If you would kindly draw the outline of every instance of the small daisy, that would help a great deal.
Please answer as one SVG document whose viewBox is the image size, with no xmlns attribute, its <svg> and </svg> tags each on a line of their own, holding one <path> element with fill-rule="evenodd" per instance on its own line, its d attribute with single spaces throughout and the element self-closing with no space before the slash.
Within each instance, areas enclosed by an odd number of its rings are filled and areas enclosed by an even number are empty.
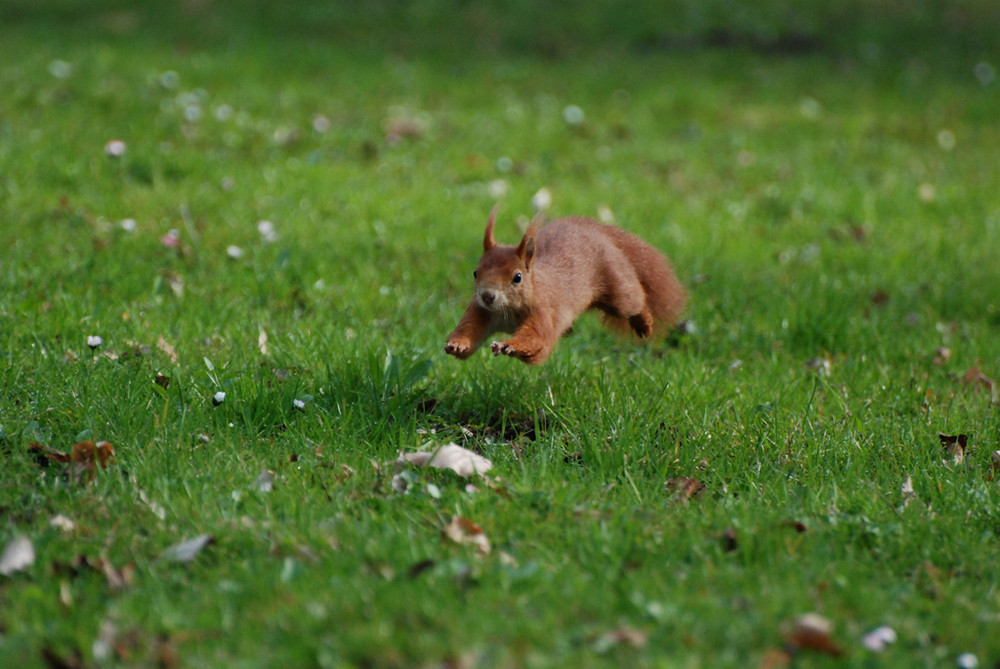
<svg viewBox="0 0 1000 669">
<path fill-rule="evenodd" d="M 571 126 L 579 126 L 585 121 L 585 115 L 582 109 L 576 105 L 568 105 L 563 109 L 562 114 L 564 121 Z"/>
<path fill-rule="evenodd" d="M 533 206 L 536 211 L 544 211 L 550 209 L 552 202 L 552 194 L 547 188 L 543 187 L 536 192 L 531 201 Z"/>
<path fill-rule="evenodd" d="M 105 152 L 109 157 L 116 158 L 123 156 L 125 154 L 127 147 L 125 141 L 114 139 L 107 142 L 105 146 Z"/>
<path fill-rule="evenodd" d="M 264 241 L 268 243 L 272 243 L 276 241 L 278 237 L 277 233 L 272 222 L 268 220 L 258 221 L 257 228 Z"/>
<path fill-rule="evenodd" d="M 212 402 L 213 406 L 218 406 L 223 403 L 226 397 L 226 393 L 223 391 L 219 391 L 214 394 L 212 398 Z"/>
<path fill-rule="evenodd" d="M 87 346 L 93 350 L 101 346 L 103 342 L 102 337 L 96 335 L 92 335 L 87 337 Z"/>
</svg>

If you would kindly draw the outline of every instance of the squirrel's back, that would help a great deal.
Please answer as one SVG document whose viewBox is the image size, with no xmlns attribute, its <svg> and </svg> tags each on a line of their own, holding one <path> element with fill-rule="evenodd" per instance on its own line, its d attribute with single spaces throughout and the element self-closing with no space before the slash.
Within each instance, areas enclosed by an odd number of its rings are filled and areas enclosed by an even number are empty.
<svg viewBox="0 0 1000 669">
<path fill-rule="evenodd" d="M 645 303 L 657 325 L 656 332 L 664 334 L 678 321 L 686 303 L 686 292 L 662 253 L 636 236 L 618 227 L 582 217 L 555 219 L 538 230 L 536 238 L 536 284 L 554 281 L 559 284 L 558 293 L 563 297 L 576 292 L 598 297 L 582 307 L 599 307 L 606 313 L 606 324 L 614 329 L 626 332 L 632 329 L 628 319 L 614 314 L 614 304 L 603 304 L 601 298 L 624 286 L 633 286 L 637 278 L 645 297 Z"/>
</svg>

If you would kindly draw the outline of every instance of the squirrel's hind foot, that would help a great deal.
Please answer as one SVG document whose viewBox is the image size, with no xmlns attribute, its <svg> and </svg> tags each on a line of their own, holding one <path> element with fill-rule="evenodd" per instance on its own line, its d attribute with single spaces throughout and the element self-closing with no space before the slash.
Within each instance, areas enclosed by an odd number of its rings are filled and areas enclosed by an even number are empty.
<svg viewBox="0 0 1000 669">
<path fill-rule="evenodd" d="M 642 338 L 651 336 L 653 331 L 653 318 L 649 308 L 644 308 L 642 312 L 628 319 L 631 326 L 636 335 Z"/>
</svg>

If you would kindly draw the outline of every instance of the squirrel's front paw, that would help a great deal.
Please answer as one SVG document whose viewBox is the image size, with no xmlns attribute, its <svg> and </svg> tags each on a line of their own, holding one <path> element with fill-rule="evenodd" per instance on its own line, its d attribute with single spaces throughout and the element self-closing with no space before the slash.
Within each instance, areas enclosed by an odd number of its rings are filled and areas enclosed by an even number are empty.
<svg viewBox="0 0 1000 669">
<path fill-rule="evenodd" d="M 497 356 L 501 354 L 513 357 L 520 357 L 520 353 L 516 350 L 509 340 L 507 341 L 496 341 L 492 343 L 491 350 L 494 356 Z"/>
<path fill-rule="evenodd" d="M 468 341 L 457 339 L 453 339 L 448 341 L 443 351 L 448 355 L 452 355 L 460 359 L 464 359 L 470 356 L 472 352 L 470 343 Z"/>
</svg>

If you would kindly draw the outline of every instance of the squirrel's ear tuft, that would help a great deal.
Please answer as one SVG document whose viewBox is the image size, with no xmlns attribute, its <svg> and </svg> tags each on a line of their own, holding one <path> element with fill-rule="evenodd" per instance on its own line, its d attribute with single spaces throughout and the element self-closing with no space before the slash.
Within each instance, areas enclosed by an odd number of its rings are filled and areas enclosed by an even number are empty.
<svg viewBox="0 0 1000 669">
<path fill-rule="evenodd" d="M 535 252 L 536 245 L 535 242 L 535 236 L 538 226 L 537 222 L 533 222 L 526 231 L 516 251 L 517 256 L 523 260 L 526 268 L 530 268 Z"/>
<path fill-rule="evenodd" d="M 491 211 L 485 231 L 483 244 L 484 248 L 484 252 L 487 252 L 497 245 L 493 233 L 495 220 L 499 205 L 496 205 Z"/>
</svg>

